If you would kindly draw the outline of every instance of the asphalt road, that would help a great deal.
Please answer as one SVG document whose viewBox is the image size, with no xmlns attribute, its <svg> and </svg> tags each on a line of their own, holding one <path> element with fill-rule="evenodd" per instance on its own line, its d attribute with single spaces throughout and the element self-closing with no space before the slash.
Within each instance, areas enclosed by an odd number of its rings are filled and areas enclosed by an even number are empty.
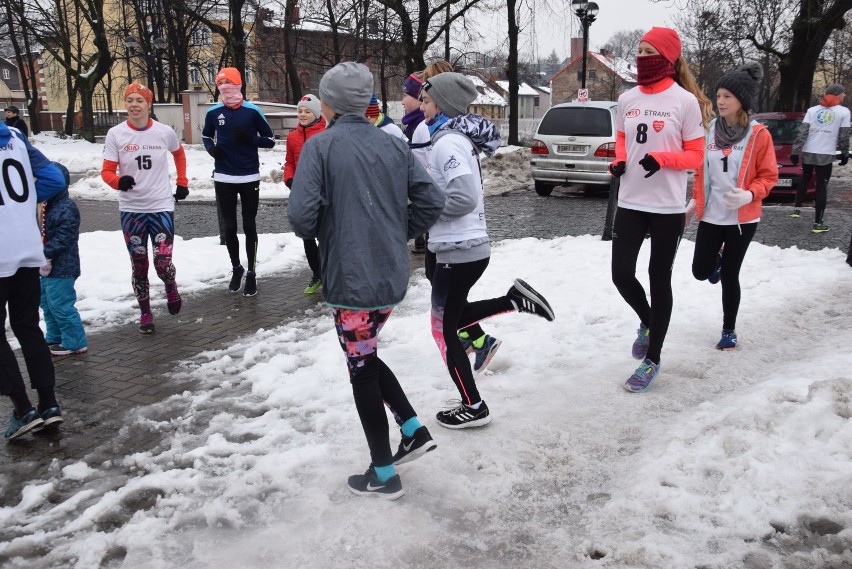
<svg viewBox="0 0 852 569">
<path fill-rule="evenodd" d="M 531 189 L 517 189 L 486 198 L 489 234 L 493 240 L 528 237 L 547 239 L 563 236 L 602 235 L 608 202 L 607 192 L 586 195 L 584 191 L 559 187 L 548 197 L 540 197 Z M 807 250 L 818 250 L 828 247 L 848 251 L 852 229 L 852 187 L 846 189 L 833 183 L 829 190 L 829 201 L 825 219 L 831 230 L 822 234 L 812 234 L 813 208 L 804 207 L 800 220 L 788 217 L 793 206 L 789 203 L 765 202 L 763 216 L 755 237 L 755 241 L 784 248 L 795 246 Z M 185 239 L 217 235 L 218 229 L 215 205 L 210 202 L 179 202 L 175 211 L 176 232 Z M 82 231 L 107 230 L 119 230 L 117 203 L 113 201 L 78 200 L 82 219 Z M 261 201 L 257 219 L 259 233 L 290 232 L 286 214 L 286 201 L 270 201 Z M 686 239 L 694 239 L 695 223 L 685 233 Z"/>
</svg>

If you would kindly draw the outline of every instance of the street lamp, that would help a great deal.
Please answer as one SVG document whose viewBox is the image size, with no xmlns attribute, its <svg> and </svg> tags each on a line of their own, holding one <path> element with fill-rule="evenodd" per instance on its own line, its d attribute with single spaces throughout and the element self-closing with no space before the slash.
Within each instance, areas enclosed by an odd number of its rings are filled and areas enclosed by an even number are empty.
<svg viewBox="0 0 852 569">
<path fill-rule="evenodd" d="M 127 73 L 127 77 L 128 85 L 132 80 L 130 62 L 130 56 L 139 46 L 139 42 L 135 37 L 131 35 L 127 35 L 124 41 L 126 49 L 125 53 L 126 61 Z"/>
<path fill-rule="evenodd" d="M 573 0 L 572 4 L 575 14 L 579 19 L 582 25 L 583 37 L 582 72 L 582 88 L 586 89 L 587 65 L 588 39 L 590 25 L 594 22 L 599 11 L 599 7 L 597 3 L 584 0 Z"/>
</svg>

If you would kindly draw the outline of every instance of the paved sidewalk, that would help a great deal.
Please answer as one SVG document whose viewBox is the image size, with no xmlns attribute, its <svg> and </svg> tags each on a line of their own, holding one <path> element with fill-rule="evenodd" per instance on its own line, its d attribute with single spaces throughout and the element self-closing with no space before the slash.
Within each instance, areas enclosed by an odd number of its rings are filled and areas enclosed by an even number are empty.
<svg viewBox="0 0 852 569">
<path fill-rule="evenodd" d="M 65 421 L 60 429 L 50 433 L 26 435 L 17 440 L 0 444 L 0 507 L 17 504 L 21 497 L 19 489 L 30 480 L 44 477 L 53 460 L 58 459 L 61 466 L 84 457 L 113 438 L 124 425 L 123 416 L 132 408 L 161 401 L 171 395 L 194 387 L 189 381 L 176 379 L 174 374 L 181 361 L 193 358 L 203 351 L 220 349 L 261 329 L 270 329 L 304 315 L 305 309 L 316 308 L 323 299 L 322 294 L 306 295 L 302 291 L 309 278 L 308 270 L 298 274 L 258 276 L 258 296 L 249 298 L 230 293 L 224 288 L 191 295 L 183 295 L 183 307 L 180 315 L 172 316 L 164 309 L 154 311 L 156 333 L 149 336 L 140 334 L 135 323 L 88 335 L 90 353 L 54 359 L 57 378 L 57 397 L 63 409 Z M 145 449 L 157 442 L 136 439 L 140 448 L 121 448 L 121 456 Z M 0 409 L 4 430 L 11 408 L 5 397 Z M 29 381 L 22 358 L 18 351 L 19 363 L 29 387 Z M 159 281 L 153 281 L 152 287 L 163 286 Z M 34 403 L 37 396 L 31 392 Z"/>
</svg>

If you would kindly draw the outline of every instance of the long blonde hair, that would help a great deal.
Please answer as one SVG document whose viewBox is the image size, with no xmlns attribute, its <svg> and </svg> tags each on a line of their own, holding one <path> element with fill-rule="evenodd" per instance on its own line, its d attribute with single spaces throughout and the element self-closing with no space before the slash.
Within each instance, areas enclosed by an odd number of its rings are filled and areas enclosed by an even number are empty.
<svg viewBox="0 0 852 569">
<path fill-rule="evenodd" d="M 703 124 L 705 129 L 709 128 L 709 124 L 715 115 L 712 103 L 700 88 L 694 78 L 689 68 L 688 64 L 681 55 L 674 63 L 675 75 L 675 80 L 680 86 L 694 95 L 698 101 L 701 111 Z"/>
<path fill-rule="evenodd" d="M 437 60 L 426 67 L 422 72 L 422 79 L 425 81 L 441 73 L 449 72 L 453 72 L 454 70 L 453 66 L 445 60 Z"/>
</svg>

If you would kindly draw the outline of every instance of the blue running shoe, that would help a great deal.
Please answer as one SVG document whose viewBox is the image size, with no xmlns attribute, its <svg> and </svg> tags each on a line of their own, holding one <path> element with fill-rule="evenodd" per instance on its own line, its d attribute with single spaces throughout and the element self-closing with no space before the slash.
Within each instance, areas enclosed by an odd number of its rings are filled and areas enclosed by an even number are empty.
<svg viewBox="0 0 852 569">
<path fill-rule="evenodd" d="M 719 251 L 716 265 L 713 271 L 708 278 L 708 282 L 712 284 L 716 284 L 720 281 L 721 277 L 721 268 L 722 258 L 724 247 Z"/>
<path fill-rule="evenodd" d="M 624 383 L 624 389 L 633 393 L 640 393 L 646 391 L 650 388 L 651 384 L 658 375 L 660 371 L 660 364 L 654 364 L 651 360 L 646 358 L 640 365 L 631 377 Z"/>
<path fill-rule="evenodd" d="M 6 440 L 13 440 L 43 425 L 44 421 L 34 407 L 19 419 L 14 411 L 9 421 L 9 425 L 5 433 Z"/>
<path fill-rule="evenodd" d="M 632 346 L 632 356 L 634 359 L 641 360 L 645 359 L 648 348 L 650 342 L 649 337 L 649 328 L 640 322 L 640 326 L 637 330 L 637 337 Z"/>
<path fill-rule="evenodd" d="M 736 332 L 732 329 L 723 329 L 722 331 L 721 338 L 715 347 L 719 350 L 726 351 L 734 350 L 737 345 L 737 337 Z"/>
<path fill-rule="evenodd" d="M 475 362 L 473 367 L 473 371 L 478 374 L 484 373 L 495 355 L 502 342 L 496 338 L 486 335 L 482 347 L 480 348 L 473 347 L 475 355 Z"/>
</svg>

